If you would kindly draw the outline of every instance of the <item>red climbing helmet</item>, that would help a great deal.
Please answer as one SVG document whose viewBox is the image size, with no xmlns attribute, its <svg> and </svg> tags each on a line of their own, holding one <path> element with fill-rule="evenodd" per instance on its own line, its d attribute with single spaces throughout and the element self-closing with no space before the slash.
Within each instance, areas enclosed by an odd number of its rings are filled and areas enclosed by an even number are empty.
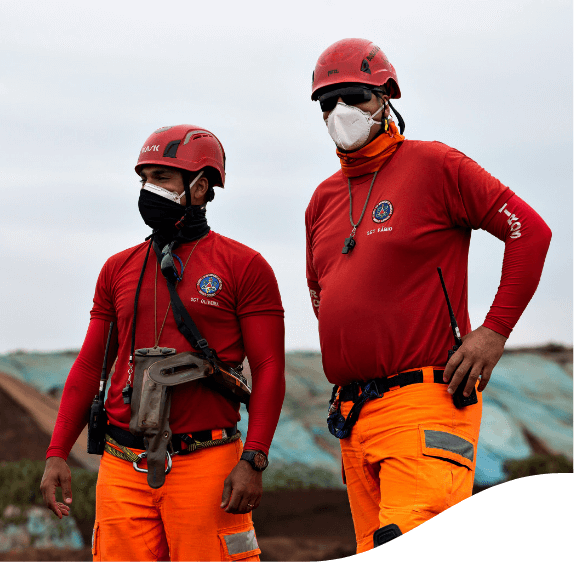
<svg viewBox="0 0 574 562">
<path fill-rule="evenodd" d="M 194 172 L 202 169 L 208 166 L 214 168 L 219 173 L 219 180 L 214 184 L 224 188 L 225 176 L 225 153 L 219 140 L 208 130 L 192 125 L 165 126 L 157 130 L 146 140 L 140 152 L 135 171 L 139 174 L 143 166 L 152 164 L 172 167 Z"/>
<path fill-rule="evenodd" d="M 319 58 L 313 73 L 312 86 L 312 100 L 317 100 L 323 88 L 341 83 L 354 83 L 367 84 L 373 86 L 380 86 L 388 84 L 390 98 L 400 98 L 401 94 L 395 69 L 388 60 L 382 50 L 372 42 L 365 39 L 351 38 L 341 40 L 333 44 L 324 51 Z"/>
</svg>

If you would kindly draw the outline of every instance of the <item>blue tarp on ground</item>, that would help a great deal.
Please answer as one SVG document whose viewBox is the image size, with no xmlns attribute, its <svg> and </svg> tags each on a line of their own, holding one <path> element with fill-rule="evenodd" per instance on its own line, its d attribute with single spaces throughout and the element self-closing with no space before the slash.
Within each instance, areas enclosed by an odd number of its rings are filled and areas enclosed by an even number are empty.
<svg viewBox="0 0 574 562">
<path fill-rule="evenodd" d="M 572 378 L 558 364 L 532 353 L 504 355 L 494 370 L 490 381 L 484 392 L 483 413 L 477 458 L 476 483 L 480 485 L 490 485 L 504 480 L 503 464 L 506 459 L 521 459 L 533 454 L 525 434 L 526 430 L 552 452 L 572 458 L 573 434 L 573 395 Z"/>
<path fill-rule="evenodd" d="M 477 455 L 476 484 L 485 487 L 505 480 L 503 465 L 506 460 L 528 458 L 533 452 L 525 433 L 525 429 L 552 452 L 572 458 L 572 441 L 573 437 L 572 422 L 572 378 L 558 364 L 531 353 L 515 353 L 505 355 L 494 370 L 489 384 L 483 395 L 483 415 Z M 303 462 L 314 467 L 321 466 L 338 470 L 340 464 L 325 460 L 327 456 L 332 459 L 313 439 L 313 435 L 329 439 L 326 425 L 323 429 L 302 423 L 282 414 L 270 454 L 271 460 L 279 460 L 287 463 L 296 461 Z M 242 423 L 246 431 L 246 414 Z"/>
<path fill-rule="evenodd" d="M 64 351 L 62 352 L 15 352 L 0 356 L 0 371 L 19 379 L 45 393 L 54 388 L 62 388 L 70 370 L 78 354 L 78 351 Z"/>
<path fill-rule="evenodd" d="M 300 422 L 286 415 L 282 415 L 276 431 L 269 455 L 270 462 L 279 462 L 287 464 L 296 463 L 301 463 L 313 468 L 321 468 L 329 470 L 336 474 L 340 473 L 341 468 L 340 461 L 317 445 L 311 432 Z M 244 439 L 247 433 L 247 414 L 244 412 L 238 426 Z"/>
<path fill-rule="evenodd" d="M 483 395 L 484 407 L 477 458 L 476 483 L 483 486 L 497 483 L 504 479 L 503 464 L 506 459 L 521 459 L 533 454 L 525 430 L 552 452 L 572 457 L 573 422 L 572 379 L 558 364 L 533 353 L 507 353 L 499 362 Z M 330 439 L 325 427 L 317 427 L 315 420 L 306 421 L 306 412 L 302 409 L 290 415 L 282 414 L 270 454 L 271 461 L 298 462 L 314 468 L 322 467 L 338 474 L 340 470 L 339 460 L 320 445 L 321 440 Z M 77 353 L 73 352 L 54 353 L 17 353 L 0 356 L 0 370 L 18 378 L 44 392 L 55 387 L 62 387 Z M 321 369 L 319 354 L 293 354 L 296 365 L 298 385 L 295 402 L 300 401 L 301 385 L 307 372 L 314 371 L 307 381 L 310 395 L 316 396 L 329 390 L 329 386 L 317 383 L 318 374 Z M 245 437 L 247 428 L 247 416 L 244 412 L 240 428 Z M 325 395 L 324 399 L 325 411 L 329 396 Z M 291 390 L 288 381 L 287 394 Z"/>
</svg>

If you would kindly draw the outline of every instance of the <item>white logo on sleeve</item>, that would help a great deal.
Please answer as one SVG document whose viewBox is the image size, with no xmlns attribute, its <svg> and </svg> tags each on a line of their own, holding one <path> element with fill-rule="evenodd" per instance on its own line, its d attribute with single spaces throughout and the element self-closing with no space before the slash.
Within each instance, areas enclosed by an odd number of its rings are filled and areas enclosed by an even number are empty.
<svg viewBox="0 0 574 562">
<path fill-rule="evenodd" d="M 512 213 L 506 209 L 508 203 L 506 203 L 497 211 L 500 213 L 504 212 L 507 217 L 509 217 L 507 221 L 510 226 L 510 232 L 511 230 L 510 238 L 518 238 L 521 236 L 520 227 L 521 229 L 521 224 L 517 216 Z"/>
<path fill-rule="evenodd" d="M 316 291 L 311 289 L 309 289 L 310 294 L 312 301 L 313 306 L 317 308 L 318 308 L 320 303 L 320 299 L 319 299 Z"/>
</svg>

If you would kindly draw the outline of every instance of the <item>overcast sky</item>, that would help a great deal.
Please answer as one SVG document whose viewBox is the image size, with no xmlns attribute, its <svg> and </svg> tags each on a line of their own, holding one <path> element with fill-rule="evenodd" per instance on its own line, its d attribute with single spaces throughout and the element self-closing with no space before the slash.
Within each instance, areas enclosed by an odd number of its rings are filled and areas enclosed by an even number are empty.
<svg viewBox="0 0 574 562">
<path fill-rule="evenodd" d="M 138 180 L 133 168 L 144 140 L 159 126 L 189 123 L 210 129 L 221 139 L 227 155 L 227 182 L 207 211 L 212 229 L 260 251 L 276 272 L 286 312 L 287 349 L 319 349 L 316 325 L 305 282 L 304 212 L 315 187 L 340 166 L 317 104 L 310 101 L 311 74 L 320 52 L 342 37 L 366 37 L 379 45 L 397 70 L 402 96 L 395 105 L 405 119 L 408 139 L 438 140 L 461 150 L 516 192 L 542 215 L 554 233 L 539 289 L 508 341 L 509 347 L 555 341 L 572 344 L 572 2 L 496 0 L 371 2 L 181 2 L 51 2 L 0 1 L 0 165 L 2 184 L 0 212 L 0 249 L 2 254 L 0 352 L 18 349 L 43 350 L 79 348 L 85 335 L 97 276 L 107 257 L 140 242 L 150 232 L 137 212 Z M 477 231 L 471 244 L 469 295 L 472 326 L 481 325 L 498 288 L 504 245 L 486 232 Z"/>
</svg>

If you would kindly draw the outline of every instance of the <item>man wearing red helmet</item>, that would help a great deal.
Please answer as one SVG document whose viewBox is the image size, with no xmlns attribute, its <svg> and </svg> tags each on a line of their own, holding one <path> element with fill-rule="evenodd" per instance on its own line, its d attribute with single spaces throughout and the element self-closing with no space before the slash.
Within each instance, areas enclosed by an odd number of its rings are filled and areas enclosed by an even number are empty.
<svg viewBox="0 0 574 562">
<path fill-rule="evenodd" d="M 59 518 L 69 514 L 72 500 L 70 472 L 65 461 L 84 425 L 93 399 L 88 448 L 103 449 L 96 494 L 96 517 L 92 545 L 95 560 L 259 560 L 259 551 L 250 512 L 258 507 L 262 493 L 262 475 L 284 396 L 284 333 L 283 310 L 276 280 L 269 265 L 258 252 L 209 230 L 205 204 L 214 198 L 214 186 L 225 187 L 225 155 L 221 143 L 210 131 L 191 125 L 158 128 L 143 144 L 135 170 L 142 180 L 138 206 L 144 222 L 154 230 L 148 241 L 110 257 L 98 278 L 87 336 L 67 379 L 41 485 L 46 504 Z M 240 400 L 249 403 L 249 427 L 244 448 L 237 427 Z M 93 414 L 99 388 L 102 405 L 107 374 L 117 356 L 104 410 Z M 253 392 L 239 369 L 247 355 L 251 369 Z M 56 487 L 61 486 L 65 503 L 55 501 Z M 107 414 L 108 424 L 98 423 Z M 101 431 L 101 444 L 95 437 Z"/>
<path fill-rule="evenodd" d="M 342 169 L 317 186 L 306 211 L 307 279 L 314 311 L 319 320 L 319 333 L 325 374 L 334 387 L 328 415 L 329 430 L 340 439 L 344 472 L 356 533 L 358 553 L 383 544 L 472 494 L 482 402 L 480 393 L 485 387 L 513 328 L 537 288 L 551 236 L 549 228 L 533 209 L 464 154 L 441 143 L 405 140 L 404 122 L 389 101 L 401 97 L 396 71 L 378 46 L 365 39 L 344 39 L 332 45 L 319 58 L 313 75 L 312 100 L 319 101 L 328 130 L 337 147 Z M 500 287 L 483 325 L 471 332 L 467 301 L 467 264 L 471 230 L 483 228 L 504 242 L 505 254 Z M 464 341 L 447 356 L 452 343 L 443 291 L 436 267 L 443 269 L 445 282 Z M 397 116 L 400 133 L 390 115 L 391 108 Z M 456 341 L 461 340 L 458 328 L 453 325 Z"/>
</svg>

